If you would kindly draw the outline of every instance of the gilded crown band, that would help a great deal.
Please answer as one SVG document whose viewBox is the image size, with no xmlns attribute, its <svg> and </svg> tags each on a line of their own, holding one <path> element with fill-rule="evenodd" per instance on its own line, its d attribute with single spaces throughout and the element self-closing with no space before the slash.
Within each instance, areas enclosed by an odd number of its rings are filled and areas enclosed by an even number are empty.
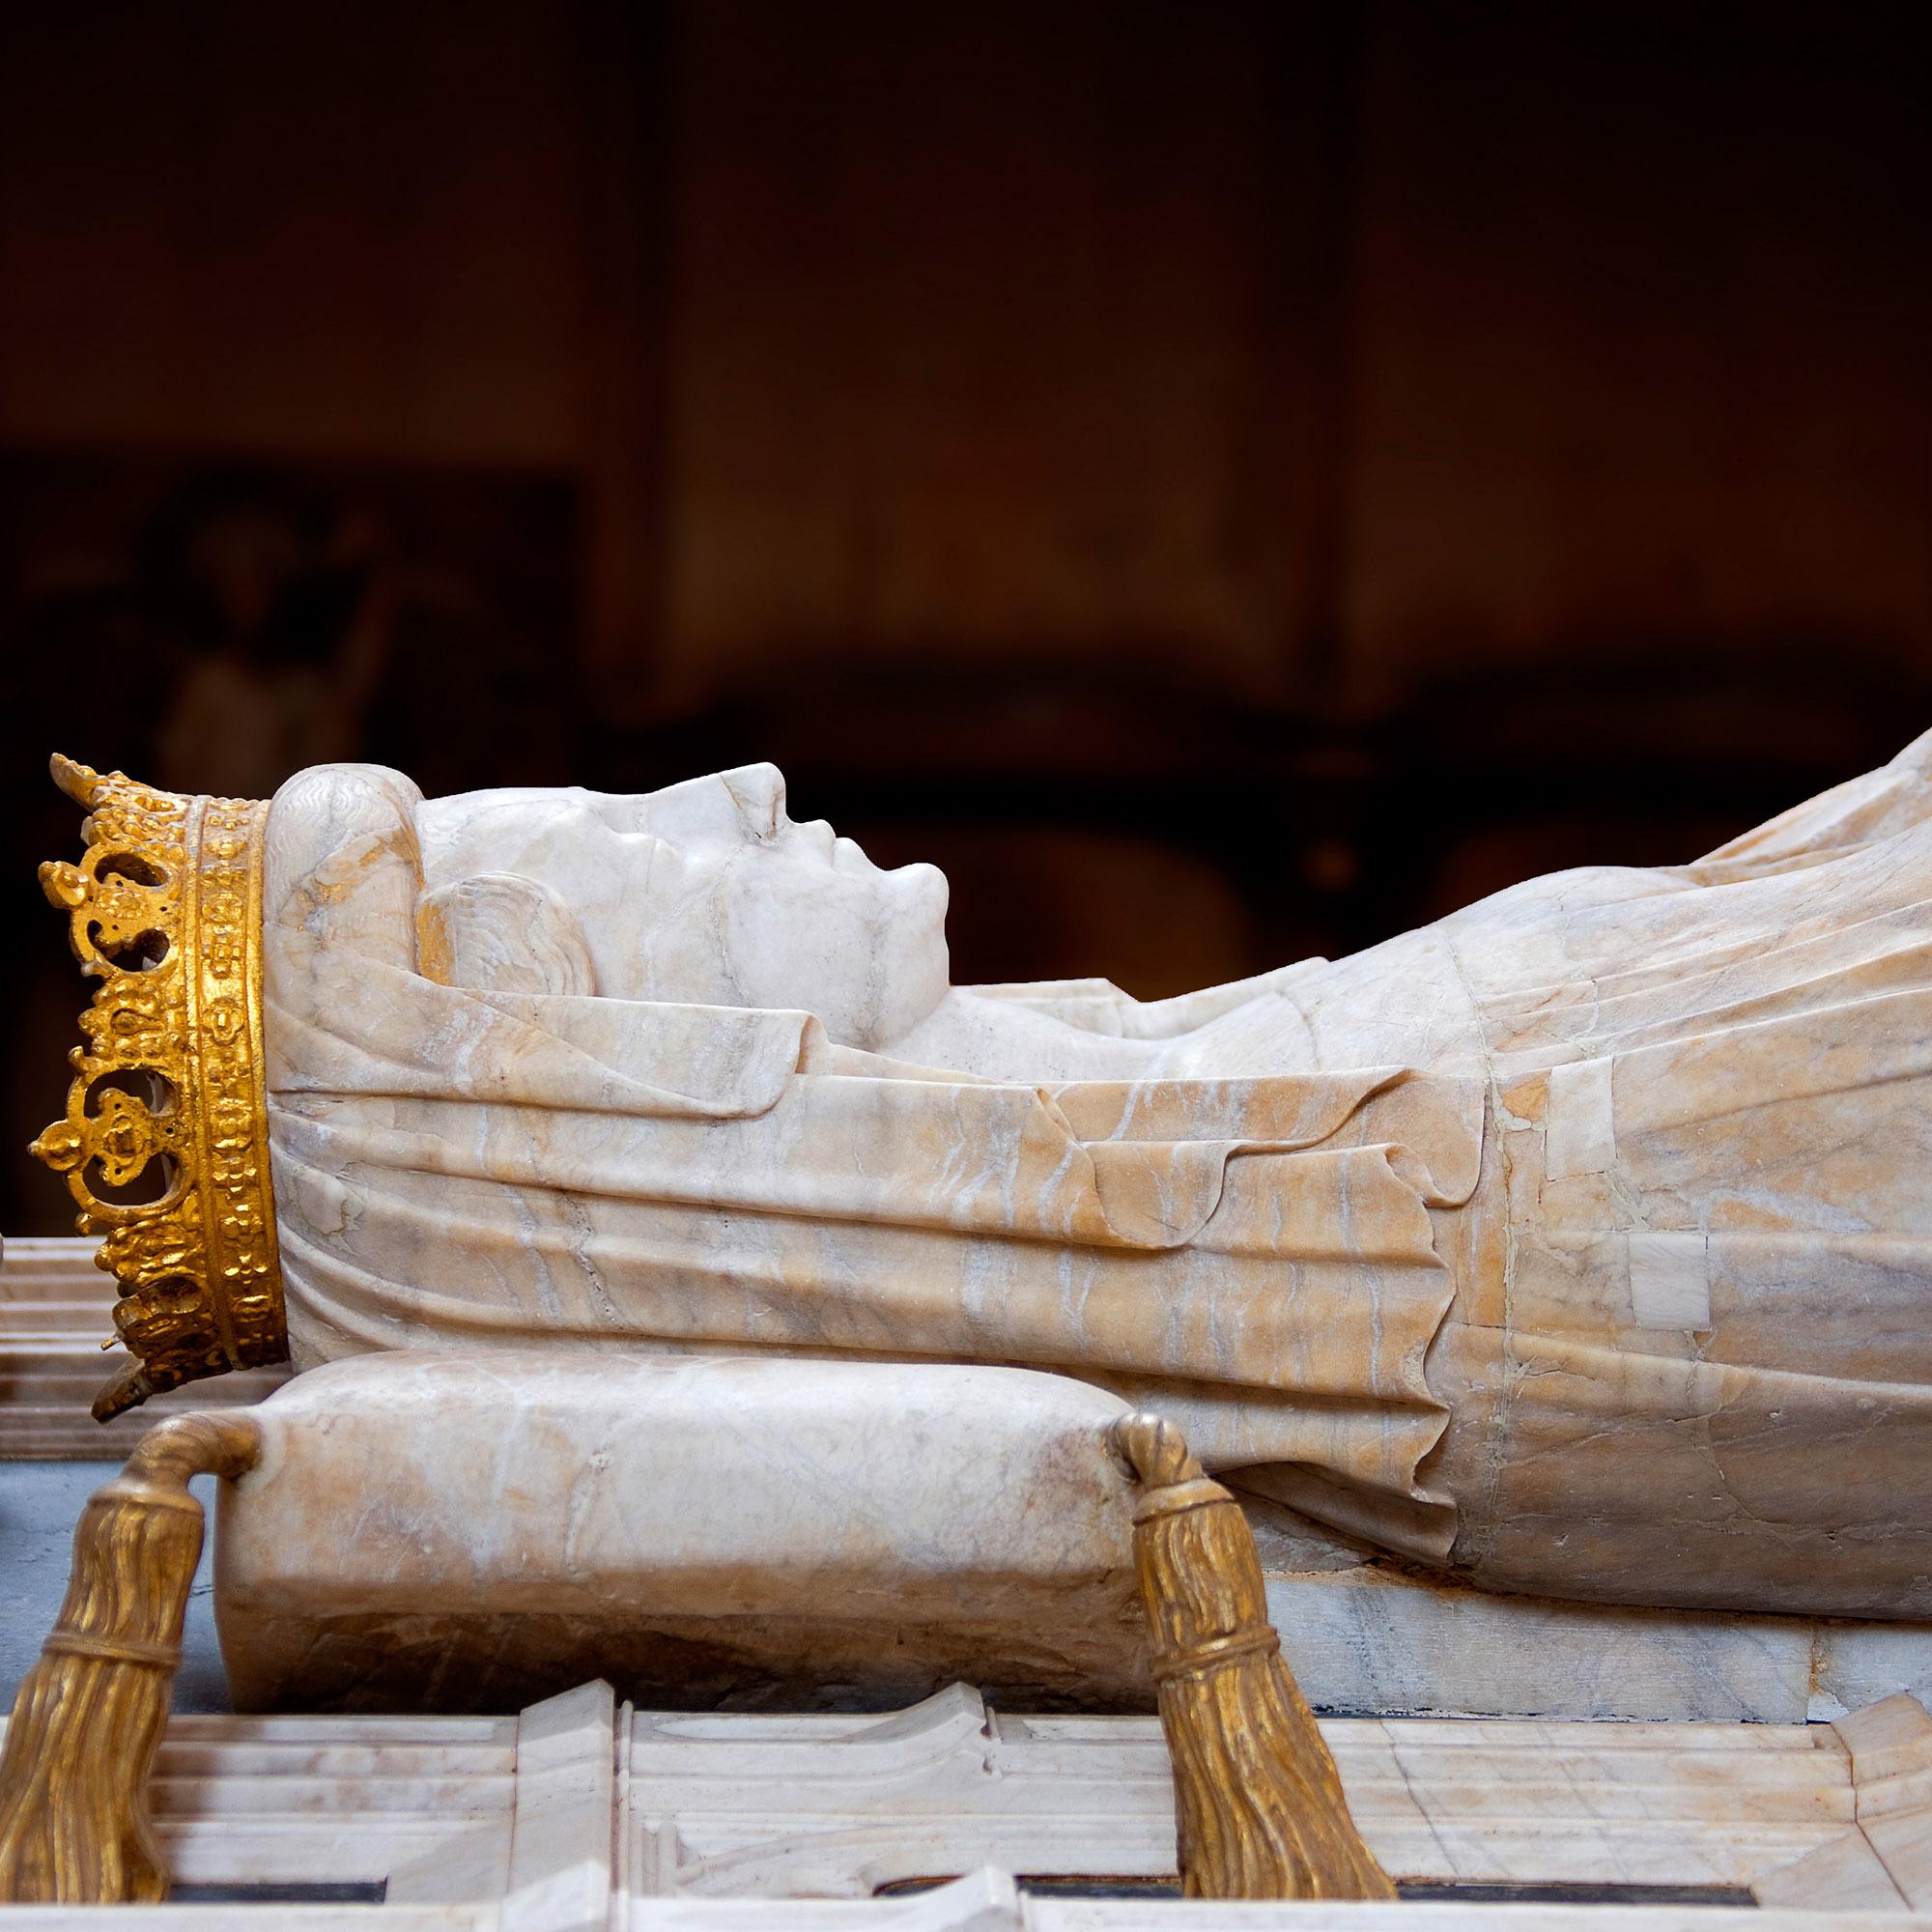
<svg viewBox="0 0 1932 1932">
<path fill-rule="evenodd" d="M 48 900 L 69 914 L 71 945 L 85 973 L 101 982 L 80 1023 L 87 1044 L 74 1049 L 66 1116 L 43 1132 L 30 1151 L 65 1178 L 79 1208 L 78 1231 L 105 1236 L 95 1260 L 119 1282 L 115 1328 L 138 1363 L 102 1390 L 93 1407 L 99 1420 L 189 1380 L 287 1358 L 286 1327 L 270 1168 L 262 1032 L 261 897 L 267 802 L 175 795 L 55 756 L 54 781 L 88 810 L 80 863 L 47 862 L 39 874 Z"/>
</svg>

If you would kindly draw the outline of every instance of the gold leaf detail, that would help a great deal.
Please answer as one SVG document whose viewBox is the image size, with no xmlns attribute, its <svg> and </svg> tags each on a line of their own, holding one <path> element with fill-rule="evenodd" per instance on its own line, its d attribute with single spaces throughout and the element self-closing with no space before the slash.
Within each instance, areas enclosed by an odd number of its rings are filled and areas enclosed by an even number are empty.
<svg viewBox="0 0 1932 1932">
<path fill-rule="evenodd" d="M 31 1151 L 66 1179 L 80 1209 L 79 1229 L 105 1237 L 96 1259 L 121 1285 L 116 1328 L 144 1366 L 113 1383 L 96 1406 L 102 1418 L 155 1391 L 238 1367 L 286 1360 L 287 1341 L 270 1186 L 261 1050 L 260 895 L 267 803 L 169 794 L 56 755 L 50 764 L 57 784 L 88 810 L 81 863 L 48 862 L 39 872 L 48 901 L 69 914 L 71 950 L 99 985 L 80 1023 L 86 1044 L 69 1056 L 74 1072 L 66 1117 L 42 1133 Z M 174 1166 L 147 1202 L 102 1199 L 96 1187 L 121 1192 L 163 1158 Z"/>
</svg>

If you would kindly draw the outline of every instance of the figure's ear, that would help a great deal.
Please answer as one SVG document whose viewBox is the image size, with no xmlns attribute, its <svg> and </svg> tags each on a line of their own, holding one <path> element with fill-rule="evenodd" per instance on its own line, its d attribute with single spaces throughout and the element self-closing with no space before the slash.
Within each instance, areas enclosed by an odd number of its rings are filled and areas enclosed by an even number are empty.
<svg viewBox="0 0 1932 1932">
<path fill-rule="evenodd" d="M 423 895 L 417 911 L 425 972 L 435 952 L 442 970 L 433 975 L 450 984 L 478 990 L 565 995 L 594 995 L 597 991 L 594 966 L 583 931 L 571 908 L 547 885 L 517 874 L 494 871 L 463 877 Z"/>
</svg>

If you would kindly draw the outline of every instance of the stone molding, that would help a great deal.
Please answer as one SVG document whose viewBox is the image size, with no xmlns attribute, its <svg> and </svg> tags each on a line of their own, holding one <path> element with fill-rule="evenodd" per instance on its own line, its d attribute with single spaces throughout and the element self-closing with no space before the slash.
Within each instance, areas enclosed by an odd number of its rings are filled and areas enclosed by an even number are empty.
<svg viewBox="0 0 1932 1932">
<path fill-rule="evenodd" d="M 161 1749 L 155 1788 L 158 1832 L 180 1886 L 387 1882 L 384 1904 L 303 1907 L 302 1925 L 387 1932 L 1132 1932 L 1188 1925 L 1372 1932 L 1420 1923 L 1414 1905 L 1188 1905 L 1172 1897 L 1077 1898 L 1019 1894 L 1007 1872 L 1162 1879 L 1174 1871 L 1172 1792 L 1158 1722 L 1151 1719 L 1026 1717 L 989 1710 L 964 1686 L 896 1714 L 790 1717 L 638 1713 L 593 1683 L 510 1718 L 178 1718 Z M 1394 1876 L 1436 1885 L 1563 1884 L 1753 1888 L 1776 1916 L 1703 1906 L 1435 1904 L 1425 1915 L 1435 1932 L 1510 1925 L 1525 1932 L 1709 1932 L 1904 1927 L 1922 1889 L 1923 1792 L 1932 1781 L 1932 1719 L 1898 1698 L 1835 1727 L 1337 1719 L 1322 1722 L 1363 1832 Z M 139 1928 L 150 1908 L 7 1912 L 9 1927 Z M 196 1905 L 197 1926 L 288 1925 L 287 1907 Z M 1863 1845 L 1894 1890 L 1846 1889 L 1847 1846 Z M 874 1895 L 923 1878 L 955 1881 L 923 1892 Z M 152 1922 L 185 1922 L 177 1906 Z"/>
<path fill-rule="evenodd" d="M 117 1283 L 94 1264 L 95 1242 L 90 1239 L 13 1237 L 0 1249 L 0 1460 L 125 1460 L 149 1426 L 170 1413 L 256 1403 L 289 1377 L 285 1365 L 242 1370 L 200 1385 L 155 1398 L 139 1411 L 98 1424 L 88 1410 L 103 1378 L 137 1364 L 113 1339 Z"/>
</svg>

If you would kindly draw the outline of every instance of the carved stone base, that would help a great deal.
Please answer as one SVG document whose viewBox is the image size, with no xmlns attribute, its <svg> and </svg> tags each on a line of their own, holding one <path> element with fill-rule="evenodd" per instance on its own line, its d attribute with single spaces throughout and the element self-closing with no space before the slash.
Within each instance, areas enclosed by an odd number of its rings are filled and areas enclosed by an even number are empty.
<svg viewBox="0 0 1932 1932">
<path fill-rule="evenodd" d="M 754 1920 L 762 1932 L 1154 1932 L 1224 1925 L 1232 1909 L 1175 1899 L 1173 1796 L 1160 1726 L 1152 1718 L 1031 1717 L 993 1709 L 960 1686 L 907 1711 L 867 1716 L 681 1715 L 635 1711 L 588 1685 L 519 1717 L 175 1719 L 156 1753 L 155 1830 L 180 1888 L 386 1889 L 387 1903 L 305 1908 L 317 1932 L 461 1932 L 494 1926 L 512 1873 L 535 1894 L 562 1883 L 578 1907 L 607 1896 L 611 1923 L 711 1931 Z M 1777 1919 L 1781 1932 L 1845 1932 L 1848 1912 L 1880 1908 L 1860 1932 L 1905 1931 L 1900 1896 L 1932 1900 L 1898 1846 L 1912 1843 L 1914 1790 L 1932 1769 L 1932 1719 L 1895 1704 L 1831 1726 L 1329 1719 L 1321 1724 L 1356 1817 L 1378 1859 L 1404 1886 L 1453 1889 L 1421 1921 L 1442 1932 L 1492 1932 L 1502 1921 L 1484 1888 L 1662 1889 L 1744 1907 L 1750 1894 L 1808 1918 Z M 1748 1932 L 1761 1914 L 1630 1904 L 1538 1909 L 1535 1932 Z M 1241 1924 L 1282 1932 L 1347 1923 L 1351 1932 L 1400 1932 L 1420 1922 L 1412 1906 L 1286 1904 L 1241 1906 Z M 1010 1880 L 966 1878 L 949 1898 L 910 1888 L 988 1867 L 1065 1882 L 1111 1878 L 1125 1897 L 1013 1899 Z M 146 1912 L 123 1906 L 62 1919 L 78 1932 L 142 1932 Z M 247 1932 L 283 1932 L 277 1907 L 263 1906 Z"/>
</svg>

